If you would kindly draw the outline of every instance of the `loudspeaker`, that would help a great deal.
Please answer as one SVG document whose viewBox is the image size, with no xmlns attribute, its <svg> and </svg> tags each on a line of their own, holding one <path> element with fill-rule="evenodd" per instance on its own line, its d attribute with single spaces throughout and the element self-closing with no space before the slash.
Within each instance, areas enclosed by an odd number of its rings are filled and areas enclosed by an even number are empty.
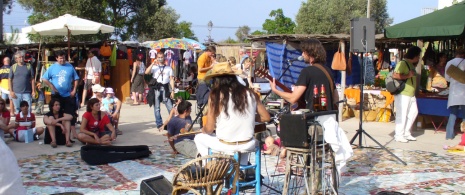
<svg viewBox="0 0 465 195">
<path fill-rule="evenodd" d="M 307 128 L 308 130 L 307 121 L 304 114 L 283 114 L 280 123 L 280 136 L 282 144 L 286 147 L 303 148 L 309 148 L 311 140 L 311 136 L 308 133 Z"/>
<path fill-rule="evenodd" d="M 162 175 L 155 177 L 144 180 L 141 183 L 140 190 L 140 194 L 143 195 L 171 195 L 173 190 L 173 188 L 171 182 L 166 179 L 163 175 Z"/>
<path fill-rule="evenodd" d="M 375 47 L 375 22 L 373 18 L 355 18 L 351 19 L 350 42 L 350 51 L 355 52 L 364 52 L 362 53 L 371 52 L 376 52 Z"/>
</svg>

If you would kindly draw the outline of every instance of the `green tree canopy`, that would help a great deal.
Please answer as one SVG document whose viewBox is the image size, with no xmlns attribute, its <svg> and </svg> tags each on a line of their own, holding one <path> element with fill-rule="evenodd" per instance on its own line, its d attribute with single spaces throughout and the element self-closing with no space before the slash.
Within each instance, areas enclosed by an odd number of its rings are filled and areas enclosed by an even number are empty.
<svg viewBox="0 0 465 195">
<path fill-rule="evenodd" d="M 266 34 L 293 34 L 294 32 L 295 24 L 292 20 L 292 19 L 285 16 L 284 17 L 283 11 L 282 9 L 278 9 L 276 10 L 272 10 L 269 15 L 269 16 L 273 18 L 274 19 L 266 19 L 262 26 L 262 27 L 266 32 Z"/>
<path fill-rule="evenodd" d="M 32 11 L 32 15 L 28 19 L 29 24 L 34 24 L 58 17 L 67 13 L 72 15 L 98 22 L 114 26 L 116 31 L 112 34 L 98 35 L 85 35 L 73 36 L 72 40 L 77 40 L 81 41 L 88 40 L 99 40 L 108 38 L 113 36 L 124 41 L 132 39 L 143 40 L 155 40 L 170 37 L 176 37 L 187 32 L 185 23 L 181 28 L 177 22 L 179 16 L 175 10 L 167 6 L 166 0 L 146 0 L 142 1 L 136 0 L 99 0 L 101 1 L 89 0 L 17 0 L 26 10 Z M 63 37 L 58 37 L 58 40 L 63 39 Z"/>
<path fill-rule="evenodd" d="M 249 27 L 246 25 L 242 26 L 240 26 L 237 30 L 235 34 L 239 42 L 244 42 L 247 37 L 250 33 L 250 27 Z"/>
<path fill-rule="evenodd" d="M 191 22 L 183 21 L 181 22 L 180 22 L 178 26 L 179 30 L 180 33 L 179 38 L 181 38 L 183 37 L 195 40 L 199 40 L 198 39 L 195 35 L 195 34 L 191 29 L 192 24 Z"/>
<path fill-rule="evenodd" d="M 350 19 L 360 17 L 366 17 L 367 0 L 307 0 L 307 2 L 303 2 L 296 17 L 296 21 L 297 25 L 295 29 L 295 33 L 308 34 L 335 34 L 339 33 L 350 34 Z M 371 17 L 375 19 L 376 33 L 382 33 L 384 28 L 390 25 L 392 21 L 387 12 L 386 4 L 387 4 L 386 0 L 371 0 Z"/>
</svg>

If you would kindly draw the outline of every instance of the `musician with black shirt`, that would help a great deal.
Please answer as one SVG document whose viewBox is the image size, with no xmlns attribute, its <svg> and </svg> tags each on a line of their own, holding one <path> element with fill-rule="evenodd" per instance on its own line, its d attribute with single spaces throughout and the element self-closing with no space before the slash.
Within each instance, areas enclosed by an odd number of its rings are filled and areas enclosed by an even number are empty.
<svg viewBox="0 0 465 195">
<path fill-rule="evenodd" d="M 306 104 L 306 108 L 312 111 L 319 111 L 314 109 L 314 104 L 313 100 L 314 94 L 314 86 L 316 85 L 318 93 L 321 93 L 322 84 L 325 89 L 327 105 L 326 104 L 327 110 L 335 110 L 336 108 L 333 103 L 333 90 L 334 84 L 332 72 L 325 64 L 326 60 L 326 52 L 320 41 L 316 39 L 311 39 L 304 41 L 300 44 L 304 61 L 310 65 L 304 68 L 299 76 L 292 93 L 284 92 L 277 89 L 276 86 L 275 80 L 269 82 L 273 92 L 287 101 L 292 104 L 300 101 L 298 100 L 304 100 Z M 298 105 L 301 107 L 304 105 Z"/>
</svg>

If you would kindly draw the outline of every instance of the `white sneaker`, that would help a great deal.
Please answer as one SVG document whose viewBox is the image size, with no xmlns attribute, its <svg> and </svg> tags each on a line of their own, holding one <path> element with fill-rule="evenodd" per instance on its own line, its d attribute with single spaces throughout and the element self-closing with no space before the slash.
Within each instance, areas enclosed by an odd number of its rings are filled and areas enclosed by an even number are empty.
<svg viewBox="0 0 465 195">
<path fill-rule="evenodd" d="M 403 143 L 407 143 L 410 141 L 404 138 L 396 138 L 395 141 Z"/>
<path fill-rule="evenodd" d="M 404 138 L 407 140 L 412 141 L 416 141 L 418 140 L 414 137 L 410 135 L 410 136 Z"/>
</svg>

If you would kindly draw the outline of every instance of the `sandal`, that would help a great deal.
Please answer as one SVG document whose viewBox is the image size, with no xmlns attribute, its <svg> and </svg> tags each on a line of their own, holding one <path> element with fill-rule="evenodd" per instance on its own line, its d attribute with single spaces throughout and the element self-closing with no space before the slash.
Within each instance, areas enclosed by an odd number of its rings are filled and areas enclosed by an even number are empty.
<svg viewBox="0 0 465 195">
<path fill-rule="evenodd" d="M 122 131 L 121 131 L 118 129 L 116 129 L 116 134 L 118 135 L 122 135 L 123 134 Z"/>
<path fill-rule="evenodd" d="M 66 144 L 67 147 L 72 147 L 73 145 L 74 144 L 70 141 L 69 140 Z"/>
<path fill-rule="evenodd" d="M 52 148 L 57 148 L 57 146 L 56 142 L 51 142 L 50 144 Z"/>
</svg>

